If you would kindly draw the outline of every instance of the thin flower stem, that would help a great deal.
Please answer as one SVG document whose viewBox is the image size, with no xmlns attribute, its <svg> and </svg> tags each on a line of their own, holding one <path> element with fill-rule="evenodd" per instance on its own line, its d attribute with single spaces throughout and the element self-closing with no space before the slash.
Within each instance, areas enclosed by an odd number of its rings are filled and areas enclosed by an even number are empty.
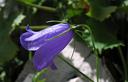
<svg viewBox="0 0 128 82">
<path fill-rule="evenodd" d="M 83 73 L 75 67 L 70 63 L 63 58 L 62 56 L 57 56 L 67 64 L 72 67 L 75 71 L 79 73 L 84 77 L 88 79 L 89 81 L 94 82 L 93 80 Z"/>
<path fill-rule="evenodd" d="M 33 30 L 40 30 L 44 29 L 48 27 L 48 25 L 42 25 L 38 26 L 31 26 L 29 27 Z M 27 29 L 26 28 L 26 26 L 20 26 L 19 28 L 23 30 Z"/>
<path fill-rule="evenodd" d="M 32 7 L 33 7 L 44 10 L 51 12 L 56 12 L 56 8 L 49 7 L 45 6 L 41 6 L 36 4 L 30 3 L 26 1 L 22 0 L 16 0 L 16 1 L 26 5 Z"/>
<path fill-rule="evenodd" d="M 43 69 L 42 71 L 38 72 L 33 76 L 32 81 L 32 82 L 36 82 L 40 79 L 40 75 L 41 76 L 47 72 L 47 69 Z M 42 81 L 45 81 L 45 78 L 42 78 Z"/>
<path fill-rule="evenodd" d="M 29 51 L 28 59 L 31 60 L 32 58 L 32 53 L 33 52 Z"/>
<path fill-rule="evenodd" d="M 96 55 L 96 70 L 97 82 L 99 82 L 99 65 L 100 61 L 98 56 L 98 52 L 95 46 L 95 42 L 94 44 L 95 40 L 93 34 L 89 26 L 86 25 L 86 26 L 89 31 L 91 35 L 93 48 L 94 48 L 94 52 Z"/>
<path fill-rule="evenodd" d="M 123 56 L 123 55 L 122 51 L 120 47 L 118 47 L 118 50 L 120 55 L 119 55 L 121 59 L 123 66 L 125 77 L 125 82 L 128 82 L 128 74 L 127 65 Z"/>
<path fill-rule="evenodd" d="M 95 52 L 96 56 L 96 70 L 97 82 L 99 82 L 99 63 L 100 61 L 98 56 L 97 51 Z"/>
<path fill-rule="evenodd" d="M 98 52 L 96 48 L 94 43 L 95 41 L 93 34 L 89 26 L 87 25 L 80 24 L 82 25 L 78 25 L 77 27 L 82 26 L 86 27 L 89 31 L 91 35 L 92 43 L 94 51 L 94 52 L 96 55 L 96 70 L 97 82 L 99 82 L 99 63 L 100 61 L 98 56 Z M 81 36 L 79 33 L 78 34 L 76 30 L 75 33 L 84 41 L 85 41 Z"/>
</svg>

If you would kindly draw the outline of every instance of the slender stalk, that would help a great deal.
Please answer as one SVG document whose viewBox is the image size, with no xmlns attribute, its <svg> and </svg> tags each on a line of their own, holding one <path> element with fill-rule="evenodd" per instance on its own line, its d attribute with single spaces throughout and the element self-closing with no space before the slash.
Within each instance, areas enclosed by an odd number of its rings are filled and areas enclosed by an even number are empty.
<svg viewBox="0 0 128 82">
<path fill-rule="evenodd" d="M 40 30 L 44 29 L 48 27 L 48 25 L 43 25 L 39 26 L 31 26 L 29 27 L 33 30 Z M 19 28 L 23 30 L 27 29 L 26 28 L 26 26 L 20 26 Z"/>
<path fill-rule="evenodd" d="M 40 75 L 41 76 L 47 72 L 47 69 L 43 69 L 42 71 L 38 72 L 33 76 L 32 81 L 33 82 L 38 82 L 38 80 L 40 80 L 42 81 L 40 82 L 45 82 L 46 79 L 44 78 L 41 79 L 43 80 L 40 79 Z"/>
<path fill-rule="evenodd" d="M 95 41 L 93 34 L 89 26 L 87 25 L 86 25 L 80 24 L 82 25 L 77 25 L 79 26 L 77 27 L 82 26 L 86 27 L 89 31 L 91 36 L 93 48 L 94 50 L 95 55 L 96 53 L 96 70 L 97 82 L 99 82 L 99 63 L 100 61 L 98 56 L 98 52 L 96 48 L 94 43 Z M 78 34 L 80 38 L 84 41 L 85 41 L 80 35 L 81 34 L 79 34 L 75 31 L 76 34 Z"/>
<path fill-rule="evenodd" d="M 58 56 L 61 60 L 62 60 L 67 64 L 72 67 L 75 71 L 79 73 L 84 77 L 88 79 L 89 81 L 94 82 L 93 80 L 86 75 L 80 71 L 75 67 L 63 58 L 64 57 Z"/>
<path fill-rule="evenodd" d="M 32 53 L 33 52 L 29 51 L 28 59 L 31 60 L 32 58 Z"/>
<path fill-rule="evenodd" d="M 90 28 L 88 28 L 90 27 L 86 25 L 86 26 L 88 29 L 91 35 L 93 48 L 94 48 L 94 52 L 96 55 L 96 70 L 97 82 L 99 82 L 99 65 L 100 61 L 98 56 L 98 52 L 95 46 L 95 42 L 94 44 L 95 40 L 93 34 Z"/>
<path fill-rule="evenodd" d="M 127 65 L 123 56 L 123 55 L 122 51 L 120 47 L 118 47 L 118 50 L 120 55 L 119 55 L 121 59 L 123 66 L 125 77 L 125 82 L 128 82 L 128 74 Z"/>
<path fill-rule="evenodd" d="M 97 51 L 95 51 L 96 57 L 96 70 L 97 82 L 99 82 L 99 63 L 100 61 L 98 56 Z"/>
<path fill-rule="evenodd" d="M 51 12 L 56 12 L 56 8 L 49 7 L 45 6 L 42 6 L 31 3 L 28 2 L 23 0 L 16 0 L 16 1 L 26 5 L 32 7 L 33 7 L 44 10 Z"/>
</svg>

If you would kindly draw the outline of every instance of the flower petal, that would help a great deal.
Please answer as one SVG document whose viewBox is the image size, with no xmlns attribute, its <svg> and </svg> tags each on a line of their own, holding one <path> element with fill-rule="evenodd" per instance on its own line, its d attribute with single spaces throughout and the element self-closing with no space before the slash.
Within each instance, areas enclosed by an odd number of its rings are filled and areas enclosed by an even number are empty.
<svg viewBox="0 0 128 82">
<path fill-rule="evenodd" d="M 59 37 L 49 41 L 36 51 L 34 56 L 33 61 L 34 65 L 37 70 L 40 70 L 49 66 L 50 66 L 53 61 L 53 60 L 57 55 L 58 54 L 62 51 L 60 50 L 63 50 L 68 43 L 69 43 L 73 36 L 73 33 L 74 32 L 70 31 L 68 32 L 63 35 Z"/>
<path fill-rule="evenodd" d="M 20 42 L 23 48 L 24 47 L 26 49 L 28 49 L 28 45 L 30 43 L 27 41 L 25 41 L 25 39 L 33 35 L 33 33 L 29 32 L 25 32 L 27 33 L 23 33 L 20 37 Z"/>
<path fill-rule="evenodd" d="M 36 32 L 32 31 L 28 26 L 26 29 L 28 32 L 22 34 L 20 38 L 20 41 L 23 47 L 28 50 L 33 51 L 37 50 L 38 49 L 46 43 L 46 41 L 45 40 L 53 37 L 56 36 L 66 30 L 70 28 L 69 24 L 57 24 L 52 26 L 51 26 L 45 29 L 38 32 Z"/>
<path fill-rule="evenodd" d="M 29 25 L 26 26 L 26 31 L 32 33 L 36 33 L 36 32 L 31 30 Z"/>
<path fill-rule="evenodd" d="M 42 30 L 37 33 L 36 33 L 32 36 L 28 38 L 26 38 L 26 41 L 31 41 L 39 39 L 39 38 L 46 39 L 50 38 L 57 35 L 70 28 L 69 24 L 57 24 L 55 25 L 54 25 Z"/>
</svg>

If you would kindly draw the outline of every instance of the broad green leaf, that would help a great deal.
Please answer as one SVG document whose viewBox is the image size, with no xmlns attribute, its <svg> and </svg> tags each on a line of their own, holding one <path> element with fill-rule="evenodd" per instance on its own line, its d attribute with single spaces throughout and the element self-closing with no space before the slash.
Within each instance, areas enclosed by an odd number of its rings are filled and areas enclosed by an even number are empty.
<svg viewBox="0 0 128 82">
<path fill-rule="evenodd" d="M 3 38 L 0 42 L 0 46 L 1 44 L 0 49 L 0 64 L 1 64 L 10 60 L 11 59 L 16 55 L 16 51 L 18 50 L 16 45 L 12 42 L 10 38 L 6 36 L 3 36 L 6 38 Z M 1 34 L 1 33 L 0 32 L 0 34 Z M 1 38 L 1 37 L 0 36 L 0 38 Z"/>
<path fill-rule="evenodd" d="M 17 49 L 18 50 L 17 46 L 13 43 L 10 36 L 10 32 L 12 28 L 12 24 L 14 20 L 16 15 L 15 14 L 11 15 L 10 15 L 6 18 L 4 17 L 3 12 L 2 10 L 0 13 L 0 64 L 4 64 L 3 63 L 8 61 L 13 58 L 16 54 Z"/>
<path fill-rule="evenodd" d="M 114 30 L 115 31 L 111 31 L 111 28 L 107 29 L 109 28 L 105 26 L 107 25 L 102 24 L 104 23 L 93 21 L 88 21 L 87 25 L 88 24 L 89 25 L 93 35 L 95 48 L 98 50 L 99 54 L 101 54 L 103 50 L 111 49 L 115 47 L 122 46 L 124 45 L 121 43 L 121 41 L 117 40 L 116 35 L 116 31 Z M 82 33 L 82 37 L 89 45 L 90 46 L 93 48 L 92 39 L 90 34 L 88 30 L 87 30 Z"/>
<path fill-rule="evenodd" d="M 90 10 L 87 14 L 87 15 L 96 19 L 100 21 L 102 21 L 111 16 L 111 13 L 115 12 L 117 8 L 116 6 L 108 6 L 104 5 L 97 1 L 89 1 L 90 5 Z"/>
</svg>

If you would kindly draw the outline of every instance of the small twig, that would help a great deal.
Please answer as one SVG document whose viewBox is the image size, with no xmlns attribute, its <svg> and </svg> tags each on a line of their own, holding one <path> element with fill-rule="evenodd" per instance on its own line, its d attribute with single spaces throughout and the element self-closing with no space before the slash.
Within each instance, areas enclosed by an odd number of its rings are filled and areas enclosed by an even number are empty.
<svg viewBox="0 0 128 82">
<path fill-rule="evenodd" d="M 52 12 L 56 12 L 56 8 L 49 7 L 45 6 L 41 6 L 36 4 L 25 2 L 27 1 L 20 0 L 16 0 L 16 1 L 26 5 L 32 7 L 33 7 L 44 10 Z"/>
</svg>

